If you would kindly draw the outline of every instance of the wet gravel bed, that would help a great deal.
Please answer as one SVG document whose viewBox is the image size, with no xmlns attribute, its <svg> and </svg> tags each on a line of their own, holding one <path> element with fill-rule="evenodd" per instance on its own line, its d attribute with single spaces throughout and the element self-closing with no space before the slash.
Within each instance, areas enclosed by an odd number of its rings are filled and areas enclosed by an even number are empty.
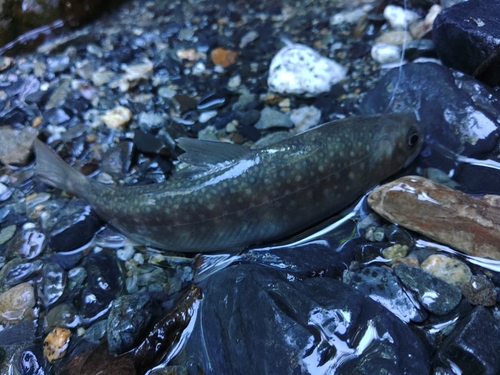
<svg viewBox="0 0 500 375">
<path fill-rule="evenodd" d="M 223 141 L 258 149 L 323 123 L 356 115 L 407 111 L 418 115 L 427 138 L 419 158 L 398 175 L 419 174 L 470 194 L 499 194 L 499 168 L 483 168 L 470 160 L 498 158 L 499 91 L 457 71 L 438 65 L 432 39 L 431 2 L 410 2 L 413 41 L 399 43 L 400 34 L 411 27 L 392 24 L 384 10 L 387 4 L 377 1 L 304 1 L 298 8 L 294 2 L 223 2 L 217 1 L 133 1 L 83 28 L 43 44 L 33 53 L 0 58 L 0 372 L 19 374 L 139 374 L 143 373 L 174 374 L 294 373 L 493 374 L 500 372 L 499 264 L 439 251 L 439 246 L 421 246 L 424 237 L 380 218 L 365 203 L 354 211 L 357 217 L 318 239 L 292 247 L 241 249 L 241 253 L 200 255 L 166 252 L 132 243 L 101 219 L 86 201 L 37 180 L 31 143 L 38 137 L 76 169 L 110 187 L 153 184 L 168 181 L 183 164 L 178 158 L 183 152 L 174 140 L 184 137 Z M 341 77 L 321 93 L 297 95 L 272 92 L 268 83 L 271 62 L 281 48 L 299 43 L 338 63 Z M 435 151 L 436 141 L 449 151 Z M 399 67 L 403 49 L 406 65 Z M 471 159 L 453 159 L 459 153 Z"/>
</svg>

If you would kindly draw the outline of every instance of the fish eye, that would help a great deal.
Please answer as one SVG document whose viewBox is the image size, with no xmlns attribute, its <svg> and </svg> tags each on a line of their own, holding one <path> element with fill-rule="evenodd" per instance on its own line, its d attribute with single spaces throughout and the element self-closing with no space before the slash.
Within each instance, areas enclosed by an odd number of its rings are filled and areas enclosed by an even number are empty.
<svg viewBox="0 0 500 375">
<path fill-rule="evenodd" d="M 419 133 L 413 130 L 409 133 L 407 138 L 408 146 L 412 148 L 416 146 L 419 142 L 420 138 Z"/>
</svg>

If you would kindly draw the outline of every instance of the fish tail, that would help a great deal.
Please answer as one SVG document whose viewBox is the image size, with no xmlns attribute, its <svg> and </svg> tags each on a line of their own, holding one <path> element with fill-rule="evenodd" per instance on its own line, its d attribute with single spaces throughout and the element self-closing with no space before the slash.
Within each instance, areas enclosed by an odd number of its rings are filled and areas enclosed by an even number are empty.
<svg viewBox="0 0 500 375">
<path fill-rule="evenodd" d="M 36 165 L 35 169 L 38 179 L 50 185 L 62 190 L 67 191 L 80 196 L 84 196 L 86 187 L 89 183 L 88 178 L 80 172 L 70 166 L 61 159 L 56 153 L 40 140 L 35 139 L 34 146 L 36 157 Z"/>
</svg>

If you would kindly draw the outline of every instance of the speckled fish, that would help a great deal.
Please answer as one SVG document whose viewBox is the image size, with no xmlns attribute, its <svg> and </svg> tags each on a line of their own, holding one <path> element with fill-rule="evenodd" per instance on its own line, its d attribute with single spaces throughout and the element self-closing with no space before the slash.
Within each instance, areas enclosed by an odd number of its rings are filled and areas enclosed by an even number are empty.
<svg viewBox="0 0 500 375">
<path fill-rule="evenodd" d="M 418 153 L 423 138 L 414 115 L 383 114 L 371 116 L 354 117 L 324 124 L 308 131 L 258 150 L 228 143 L 180 138 L 177 144 L 186 151 L 178 158 L 189 164 L 164 183 L 127 187 L 110 187 L 88 178 L 62 161 L 50 148 L 36 139 L 37 174 L 42 181 L 86 199 L 100 217 L 136 243 L 167 250 L 190 252 L 207 252 L 221 250 L 241 250 L 248 246 L 279 240 L 299 232 L 333 215 L 370 188 L 410 163 Z"/>
</svg>

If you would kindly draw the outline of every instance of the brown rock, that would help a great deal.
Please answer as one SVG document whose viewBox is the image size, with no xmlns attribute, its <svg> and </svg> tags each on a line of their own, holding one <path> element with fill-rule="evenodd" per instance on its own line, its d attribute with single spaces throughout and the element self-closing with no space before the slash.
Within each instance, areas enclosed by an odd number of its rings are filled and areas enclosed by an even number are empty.
<svg viewBox="0 0 500 375">
<path fill-rule="evenodd" d="M 234 51 L 228 50 L 219 47 L 212 50 L 211 55 L 212 62 L 217 65 L 219 65 L 225 68 L 235 63 L 239 55 L 239 53 Z"/>
<path fill-rule="evenodd" d="M 20 320 L 24 315 L 26 311 L 34 307 L 35 303 L 34 288 L 28 283 L 23 283 L 13 287 L 0 295 L 0 314 L 1 320 L 14 321 Z"/>
<path fill-rule="evenodd" d="M 406 176 L 376 189 L 368 196 L 368 204 L 380 215 L 390 221 L 417 232 L 469 255 L 483 257 L 500 260 L 500 207 L 490 204 L 495 201 L 491 196 L 484 199 L 475 198 L 463 193 L 419 176 Z"/>
</svg>

